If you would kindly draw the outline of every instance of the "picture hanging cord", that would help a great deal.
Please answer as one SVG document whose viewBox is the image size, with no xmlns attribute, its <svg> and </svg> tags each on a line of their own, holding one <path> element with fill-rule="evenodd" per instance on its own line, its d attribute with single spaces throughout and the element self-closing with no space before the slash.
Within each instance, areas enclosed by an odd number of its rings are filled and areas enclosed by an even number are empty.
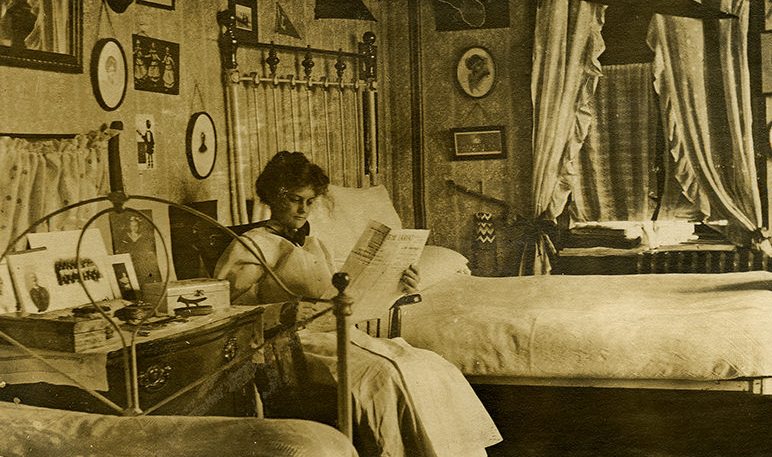
<svg viewBox="0 0 772 457">
<path fill-rule="evenodd" d="M 471 108 L 467 111 L 461 120 L 460 125 L 467 125 L 467 121 L 477 110 L 481 113 L 479 117 L 480 118 L 479 122 L 481 125 L 487 123 L 486 121 L 489 117 L 479 101 L 475 101 Z M 477 120 L 477 116 L 476 118 L 473 120 Z"/>
<path fill-rule="evenodd" d="M 106 0 L 102 0 L 100 3 L 99 13 L 96 21 L 97 25 L 95 32 L 95 36 L 94 41 L 95 43 L 100 37 L 100 32 L 103 12 L 105 12 L 105 16 L 109 27 L 110 33 L 109 37 L 116 37 L 116 33 L 110 16 L 110 9 L 108 5 Z"/>
<path fill-rule="evenodd" d="M 193 113 L 200 111 L 206 111 L 206 105 L 204 101 L 203 94 L 200 88 L 198 81 L 194 79 L 194 86 L 193 93 L 191 99 L 191 103 L 190 112 Z M 200 110 L 195 110 L 196 98 L 200 104 Z M 195 96 L 198 95 L 198 97 Z"/>
</svg>

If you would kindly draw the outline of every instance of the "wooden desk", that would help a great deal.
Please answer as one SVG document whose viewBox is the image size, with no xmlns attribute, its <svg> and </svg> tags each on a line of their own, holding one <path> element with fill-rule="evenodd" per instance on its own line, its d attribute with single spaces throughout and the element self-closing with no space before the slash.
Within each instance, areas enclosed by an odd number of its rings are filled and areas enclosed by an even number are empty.
<svg viewBox="0 0 772 457">
<path fill-rule="evenodd" d="M 253 385 L 254 367 L 251 358 L 254 345 L 262 342 L 262 307 L 234 306 L 209 315 L 190 317 L 187 322 L 175 322 L 162 328 L 151 330 L 149 335 L 137 338 L 137 367 L 139 386 L 140 408 L 145 411 L 192 383 L 207 377 L 206 381 L 154 411 L 153 414 L 245 416 L 255 415 L 255 398 Z M 8 385 L 0 390 L 0 400 L 9 401 L 20 400 L 23 404 L 96 413 L 117 414 L 114 410 L 78 387 L 37 383 Z M 128 405 L 123 355 L 119 339 L 114 337 L 106 346 L 87 351 L 87 353 L 107 352 L 106 367 L 109 390 L 103 395 L 123 408 Z"/>
</svg>

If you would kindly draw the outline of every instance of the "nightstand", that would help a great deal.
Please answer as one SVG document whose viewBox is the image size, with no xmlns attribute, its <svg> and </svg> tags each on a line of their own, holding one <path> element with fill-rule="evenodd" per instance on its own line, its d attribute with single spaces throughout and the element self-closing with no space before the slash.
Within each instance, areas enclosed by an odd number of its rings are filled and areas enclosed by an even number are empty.
<svg viewBox="0 0 772 457">
<path fill-rule="evenodd" d="M 137 365 L 140 407 L 144 412 L 152 408 L 151 414 L 186 415 L 252 416 L 256 414 L 256 402 L 253 384 L 254 366 L 251 356 L 256 345 L 262 342 L 262 307 L 234 306 L 216 311 L 210 315 L 189 317 L 185 322 L 173 322 L 149 331 L 149 335 L 137 337 Z M 37 382 L 8 384 L 0 390 L 0 400 L 9 401 L 19 400 L 24 404 L 79 411 L 112 414 L 117 412 L 78 387 Z M 82 352 L 82 357 L 98 357 L 104 354 L 108 391 L 100 393 L 123 408 L 127 405 L 127 394 L 123 355 L 119 339 L 113 337 L 107 345 Z M 175 395 L 179 390 L 197 381 L 196 386 L 183 394 Z M 153 408 L 160 402 L 166 402 L 162 407 Z"/>
</svg>

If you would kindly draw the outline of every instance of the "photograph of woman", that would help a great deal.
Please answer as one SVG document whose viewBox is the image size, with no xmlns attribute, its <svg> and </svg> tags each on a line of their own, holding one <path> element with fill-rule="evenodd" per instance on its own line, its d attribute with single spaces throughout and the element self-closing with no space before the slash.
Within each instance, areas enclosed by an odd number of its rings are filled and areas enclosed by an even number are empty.
<svg viewBox="0 0 772 457">
<path fill-rule="evenodd" d="M 459 370 L 437 354 L 410 346 L 403 339 L 377 339 L 352 328 L 350 364 L 355 410 L 355 433 L 361 455 L 399 455 L 422 456 L 443 455 L 484 456 L 486 448 L 502 439 L 488 414 Z M 319 166 L 310 162 L 303 153 L 281 151 L 268 162 L 256 181 L 256 192 L 261 201 L 271 208 L 271 217 L 241 237 L 245 242 L 259 247 L 268 265 L 293 294 L 308 297 L 331 297 L 336 293 L 330 282 L 334 271 L 332 258 L 326 247 L 315 237 L 307 220 L 311 208 L 327 191 L 330 179 Z M 215 277 L 229 280 L 232 302 L 236 304 L 266 304 L 289 301 L 294 297 L 269 275 L 252 253 L 235 240 L 224 252 L 215 269 Z M 313 383 L 335 387 L 336 343 L 333 317 L 329 313 L 323 318 L 315 321 L 299 332 L 303 352 Z M 415 293 L 419 288 L 420 274 L 412 265 L 403 274 L 401 283 L 404 293 Z M 309 316 L 330 305 L 324 303 L 302 304 L 297 317 Z M 257 384 L 262 395 L 270 386 Z M 422 382 L 427 376 L 436 380 L 431 383 Z M 329 390 L 308 394 L 318 397 Z M 266 375 L 257 372 L 256 379 L 265 379 Z"/>
<path fill-rule="evenodd" d="M 131 257 L 140 287 L 144 283 L 161 281 L 160 269 L 158 263 L 154 232 L 150 223 L 140 216 L 127 212 L 110 214 L 110 222 L 113 240 L 113 249 L 115 254 L 129 253 Z M 151 217 L 152 213 L 148 210 L 142 210 L 143 213 Z"/>
</svg>

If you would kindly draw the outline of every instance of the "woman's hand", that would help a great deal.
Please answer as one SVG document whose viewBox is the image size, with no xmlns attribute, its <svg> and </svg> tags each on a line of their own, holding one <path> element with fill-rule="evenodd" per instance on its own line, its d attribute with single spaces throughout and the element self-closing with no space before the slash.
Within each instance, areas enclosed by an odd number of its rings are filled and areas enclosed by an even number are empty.
<svg viewBox="0 0 772 457">
<path fill-rule="evenodd" d="M 420 277 L 418 269 L 416 265 L 410 265 L 403 273 L 400 281 L 402 292 L 406 294 L 413 294 L 418 292 L 419 290 Z"/>
</svg>

